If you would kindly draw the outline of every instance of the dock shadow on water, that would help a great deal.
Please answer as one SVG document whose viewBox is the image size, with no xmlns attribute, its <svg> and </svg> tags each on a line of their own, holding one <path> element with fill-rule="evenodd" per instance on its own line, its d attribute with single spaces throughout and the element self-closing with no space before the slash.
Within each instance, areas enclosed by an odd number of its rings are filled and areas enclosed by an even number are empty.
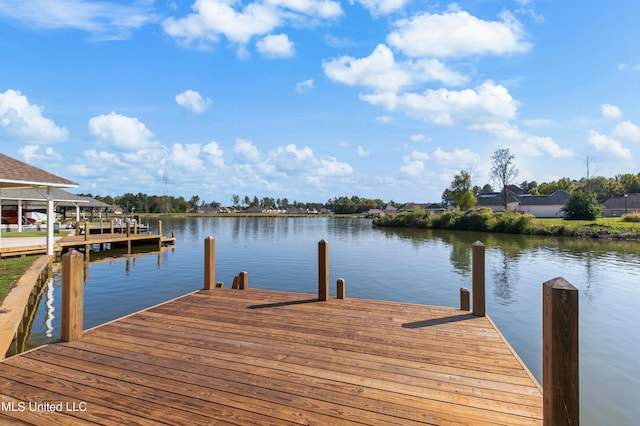
<svg viewBox="0 0 640 426">
<path fill-rule="evenodd" d="M 426 320 L 418 321 L 407 323 L 402 324 L 402 328 L 413 329 L 422 328 L 432 326 L 445 324 L 463 321 L 470 320 L 477 318 L 472 313 L 466 313 L 468 314 L 463 314 Z"/>
</svg>

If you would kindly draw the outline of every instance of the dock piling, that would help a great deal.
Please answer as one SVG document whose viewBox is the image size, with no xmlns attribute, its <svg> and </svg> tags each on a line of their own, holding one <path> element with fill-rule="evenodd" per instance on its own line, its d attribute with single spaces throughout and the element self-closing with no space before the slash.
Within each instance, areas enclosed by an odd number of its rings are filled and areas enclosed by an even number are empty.
<svg viewBox="0 0 640 426">
<path fill-rule="evenodd" d="M 239 289 L 242 290 L 247 290 L 248 288 L 248 274 L 246 271 L 242 271 L 239 275 Z"/>
<path fill-rule="evenodd" d="M 470 309 L 470 293 L 468 289 L 466 288 L 460 288 L 460 309 L 464 311 L 469 311 Z"/>
<path fill-rule="evenodd" d="M 337 289 L 337 299 L 345 299 L 346 296 L 345 291 L 346 293 L 345 285 L 345 281 L 343 278 L 339 278 L 336 283 Z"/>
<path fill-rule="evenodd" d="M 81 339 L 83 331 L 83 256 L 78 251 L 72 249 L 62 256 L 62 287 L 61 340 L 68 342 Z"/>
<path fill-rule="evenodd" d="M 561 276 L 543 283 L 543 421 L 545 426 L 558 425 L 579 425 L 579 352 L 578 329 L 578 290 Z"/>
<path fill-rule="evenodd" d="M 320 301 L 327 301 L 329 292 L 329 272 L 328 249 L 328 242 L 324 239 L 318 242 L 318 297 Z"/>
<path fill-rule="evenodd" d="M 212 235 L 205 238 L 204 249 L 204 258 L 205 263 L 204 274 L 204 290 L 213 290 L 215 287 L 215 239 Z"/>
<path fill-rule="evenodd" d="M 477 240 L 472 246 L 472 275 L 473 309 L 473 315 L 481 317 L 485 316 L 485 248 L 484 244 Z"/>
</svg>

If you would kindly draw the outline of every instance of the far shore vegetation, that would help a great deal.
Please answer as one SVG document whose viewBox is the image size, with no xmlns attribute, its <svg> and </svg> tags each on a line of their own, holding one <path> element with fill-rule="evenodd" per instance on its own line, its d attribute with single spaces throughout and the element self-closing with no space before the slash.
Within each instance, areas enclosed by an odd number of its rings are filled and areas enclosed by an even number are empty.
<svg viewBox="0 0 640 426">
<path fill-rule="evenodd" d="M 471 209 L 464 211 L 455 210 L 436 215 L 415 207 L 412 211 L 386 215 L 373 220 L 374 226 L 426 228 L 449 230 L 467 230 L 487 232 L 538 235 L 565 236 L 584 238 L 605 238 L 640 239 L 640 214 L 635 213 L 624 215 L 618 218 L 598 218 L 590 220 L 576 220 L 537 218 L 532 215 L 519 213 L 511 211 L 501 212 L 494 212 L 488 208 Z"/>
</svg>

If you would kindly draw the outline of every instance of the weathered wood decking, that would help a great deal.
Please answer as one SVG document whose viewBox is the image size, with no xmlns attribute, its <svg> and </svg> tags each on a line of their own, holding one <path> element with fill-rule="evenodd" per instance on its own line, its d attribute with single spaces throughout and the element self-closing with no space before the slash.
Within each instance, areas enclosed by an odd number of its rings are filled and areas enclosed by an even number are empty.
<svg viewBox="0 0 640 426">
<path fill-rule="evenodd" d="M 378 425 L 445 424 L 490 424 L 529 425 L 542 423 L 542 394 L 539 386 L 489 319 L 454 309 L 355 299 L 318 301 L 317 296 L 259 290 L 218 289 L 197 292 L 84 332 L 83 339 L 69 343 L 52 344 L 8 359 L 0 363 L 0 421 L 14 419 L 30 424 L 147 424 L 197 425 L 222 424 L 355 424 Z M 45 411 L 30 403 L 59 404 L 60 412 Z"/>
</svg>

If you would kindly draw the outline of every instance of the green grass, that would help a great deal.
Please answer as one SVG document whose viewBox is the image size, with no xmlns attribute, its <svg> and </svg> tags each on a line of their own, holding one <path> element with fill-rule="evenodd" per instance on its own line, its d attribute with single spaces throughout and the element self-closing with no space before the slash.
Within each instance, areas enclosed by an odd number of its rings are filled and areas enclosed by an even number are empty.
<svg viewBox="0 0 640 426">
<path fill-rule="evenodd" d="M 29 256 L 22 258 L 12 258 L 0 260 L 0 302 L 3 300 L 19 279 L 29 268 L 38 257 L 36 256 Z"/>
</svg>

